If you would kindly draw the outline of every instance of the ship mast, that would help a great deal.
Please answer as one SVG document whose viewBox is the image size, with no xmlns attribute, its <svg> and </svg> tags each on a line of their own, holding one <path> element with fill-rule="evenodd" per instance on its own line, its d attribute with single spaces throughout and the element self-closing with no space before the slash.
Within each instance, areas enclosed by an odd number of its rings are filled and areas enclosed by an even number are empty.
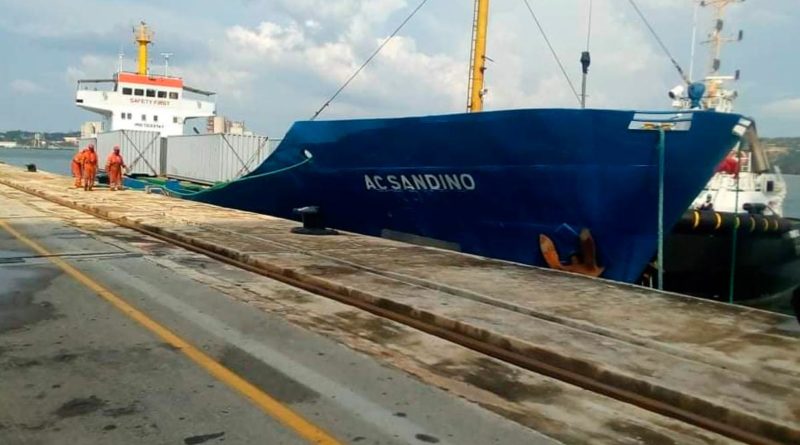
<svg viewBox="0 0 800 445">
<path fill-rule="evenodd" d="M 725 10 L 730 4 L 742 2 L 744 0 L 706 0 L 701 4 L 714 8 L 715 21 L 715 25 L 710 34 L 707 43 L 710 43 L 712 47 L 709 74 L 711 76 L 719 74 L 721 51 L 724 43 L 731 41 L 735 41 L 736 39 L 727 38 L 722 35 L 722 31 L 724 23 L 723 18 Z"/>
<path fill-rule="evenodd" d="M 475 11 L 473 23 L 472 46 L 470 66 L 469 84 L 467 112 L 479 112 L 483 110 L 483 97 L 485 93 L 484 86 L 484 75 L 486 68 L 486 47 L 488 23 L 488 16 L 489 0 L 475 0 Z"/>
<path fill-rule="evenodd" d="M 709 69 L 708 74 L 705 79 L 706 91 L 706 108 L 727 112 L 732 111 L 733 101 L 736 97 L 735 91 L 725 89 L 724 81 L 738 80 L 739 75 L 738 69 L 735 76 L 723 76 L 719 74 L 721 65 L 721 54 L 723 45 L 728 42 L 742 41 L 743 34 L 741 30 L 736 37 L 725 37 L 722 32 L 724 25 L 723 16 L 727 7 L 735 3 L 740 3 L 745 0 L 703 0 L 699 5 L 714 8 L 715 23 L 707 41 L 703 42 L 711 45 Z"/>
<path fill-rule="evenodd" d="M 148 75 L 148 46 L 152 41 L 153 34 L 145 22 L 141 22 L 138 28 L 134 30 L 134 37 L 135 41 L 138 45 L 138 67 L 137 74 L 142 75 Z"/>
</svg>

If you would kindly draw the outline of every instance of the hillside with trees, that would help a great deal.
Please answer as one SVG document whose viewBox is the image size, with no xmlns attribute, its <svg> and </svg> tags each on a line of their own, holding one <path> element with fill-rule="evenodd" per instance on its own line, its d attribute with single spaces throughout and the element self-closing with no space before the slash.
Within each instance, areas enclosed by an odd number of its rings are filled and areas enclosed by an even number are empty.
<svg viewBox="0 0 800 445">
<path fill-rule="evenodd" d="M 762 138 L 761 140 L 768 155 L 773 164 L 778 165 L 783 173 L 800 175 L 800 137 L 785 138 Z"/>
</svg>

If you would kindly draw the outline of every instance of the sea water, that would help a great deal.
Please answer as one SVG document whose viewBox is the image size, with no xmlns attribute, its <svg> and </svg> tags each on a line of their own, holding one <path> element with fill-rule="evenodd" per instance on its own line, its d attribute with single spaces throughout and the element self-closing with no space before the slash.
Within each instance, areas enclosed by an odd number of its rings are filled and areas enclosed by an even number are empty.
<svg viewBox="0 0 800 445">
<path fill-rule="evenodd" d="M 41 149 L 19 148 L 0 148 L 0 162 L 4 162 L 9 164 L 23 166 L 27 164 L 35 164 L 38 169 L 53 173 L 67 175 L 71 175 L 71 161 L 76 149 Z"/>
</svg>

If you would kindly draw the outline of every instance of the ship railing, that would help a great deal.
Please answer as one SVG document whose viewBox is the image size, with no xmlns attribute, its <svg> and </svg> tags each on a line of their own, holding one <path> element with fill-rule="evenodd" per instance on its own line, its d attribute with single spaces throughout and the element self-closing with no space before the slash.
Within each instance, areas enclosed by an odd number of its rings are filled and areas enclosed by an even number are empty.
<svg viewBox="0 0 800 445">
<path fill-rule="evenodd" d="M 95 85 L 94 90 L 97 89 L 96 85 L 99 84 L 111 83 L 115 83 L 115 79 L 81 79 L 77 81 L 77 90 L 88 90 L 91 88 L 90 85 Z"/>
<path fill-rule="evenodd" d="M 634 130 L 655 130 L 662 129 L 670 131 L 686 131 L 690 130 L 693 118 L 694 110 L 683 110 L 679 111 L 665 111 L 643 112 L 635 112 L 627 129 Z"/>
<path fill-rule="evenodd" d="M 678 111 L 645 111 L 635 112 L 628 127 L 631 130 L 652 130 L 679 131 L 687 131 L 691 128 L 691 124 L 694 113 L 703 112 L 709 112 L 706 110 L 682 110 Z M 733 129 L 733 133 L 740 137 L 744 136 L 747 130 L 753 126 L 753 121 L 747 118 L 741 117 Z"/>
</svg>

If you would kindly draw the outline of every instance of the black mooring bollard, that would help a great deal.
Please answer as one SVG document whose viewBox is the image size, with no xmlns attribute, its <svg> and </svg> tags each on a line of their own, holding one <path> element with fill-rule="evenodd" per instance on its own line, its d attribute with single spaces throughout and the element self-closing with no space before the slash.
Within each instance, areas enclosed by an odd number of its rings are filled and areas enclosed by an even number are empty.
<svg viewBox="0 0 800 445">
<path fill-rule="evenodd" d="M 295 227 L 291 229 L 291 233 L 310 235 L 335 235 L 339 233 L 335 230 L 327 228 L 324 225 L 322 213 L 318 206 L 307 206 L 293 209 L 293 212 L 300 215 L 302 220 L 303 226 L 301 227 Z"/>
<path fill-rule="evenodd" d="M 26 164 L 27 170 L 29 172 L 37 172 L 37 168 L 35 164 Z"/>
</svg>

